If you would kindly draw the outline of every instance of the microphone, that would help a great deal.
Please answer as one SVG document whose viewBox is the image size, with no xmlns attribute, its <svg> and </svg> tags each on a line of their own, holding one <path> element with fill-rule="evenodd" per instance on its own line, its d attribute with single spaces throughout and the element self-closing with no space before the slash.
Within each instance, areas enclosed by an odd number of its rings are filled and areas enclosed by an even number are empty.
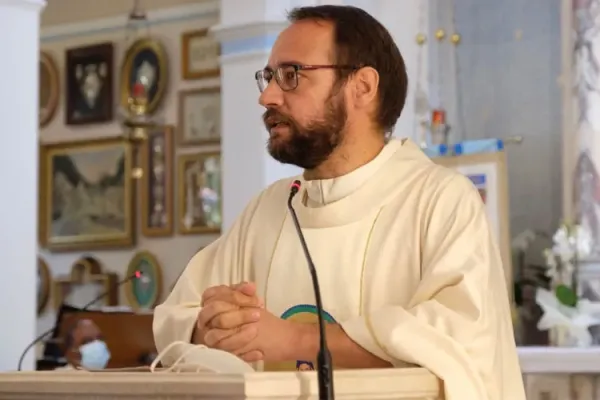
<svg viewBox="0 0 600 400">
<path fill-rule="evenodd" d="M 319 348 L 317 359 L 317 374 L 320 400 L 334 400 L 334 390 L 332 368 L 332 359 L 326 343 L 325 323 L 323 315 L 324 313 L 319 284 L 315 266 L 309 251 L 294 208 L 292 204 L 293 199 L 301 187 L 301 182 L 295 179 L 290 188 L 290 192 L 287 204 L 289 210 L 307 262 L 313 286 L 318 317 L 319 337 L 320 335 Z"/>
<path fill-rule="evenodd" d="M 134 279 L 144 279 L 143 274 L 139 271 L 135 271 L 133 274 L 114 284 L 107 290 L 101 293 L 92 300 L 86 304 L 84 306 L 80 311 L 85 311 L 94 304 L 98 301 L 109 295 L 113 290 L 117 289 L 124 284 Z M 32 341 L 24 350 L 20 357 L 18 362 L 18 366 L 17 370 L 20 371 L 22 370 L 22 364 L 26 355 L 32 347 L 33 347 L 39 342 L 56 329 L 56 324 L 49 329 L 41 334 Z"/>
</svg>

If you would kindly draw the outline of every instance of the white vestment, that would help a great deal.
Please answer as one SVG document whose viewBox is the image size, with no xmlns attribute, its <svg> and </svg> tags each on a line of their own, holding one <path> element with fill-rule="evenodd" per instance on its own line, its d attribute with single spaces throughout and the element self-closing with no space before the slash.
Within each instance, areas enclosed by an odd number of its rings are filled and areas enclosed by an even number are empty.
<svg viewBox="0 0 600 400">
<path fill-rule="evenodd" d="M 398 367 L 413 364 L 426 368 L 443 380 L 447 400 L 525 400 L 524 390 L 514 339 L 505 277 L 496 239 L 491 232 L 480 195 L 468 179 L 458 173 L 435 164 L 411 141 L 393 139 L 374 160 L 347 175 L 334 179 L 302 182 L 302 188 L 293 203 L 318 272 L 325 310 L 330 321 L 339 323 L 349 337 L 368 351 Z M 268 310 L 277 316 L 308 322 L 315 322 L 314 296 L 306 260 L 286 205 L 293 178 L 274 183 L 256 197 L 226 234 L 193 257 L 166 301 L 155 310 L 154 325 L 155 341 L 159 351 L 175 340 L 190 340 L 200 306 L 202 291 L 213 285 L 255 282 Z M 287 364 L 266 365 L 267 369 L 296 368 L 296 360 Z M 166 364 L 175 358 L 167 357 Z"/>
</svg>

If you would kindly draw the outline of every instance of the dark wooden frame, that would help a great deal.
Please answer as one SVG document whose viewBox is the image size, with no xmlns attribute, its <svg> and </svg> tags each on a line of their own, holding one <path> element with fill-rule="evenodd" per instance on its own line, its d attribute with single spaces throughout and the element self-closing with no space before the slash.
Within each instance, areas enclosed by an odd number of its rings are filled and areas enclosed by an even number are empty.
<svg viewBox="0 0 600 400">
<path fill-rule="evenodd" d="M 89 46 L 70 49 L 66 50 L 66 76 L 65 80 L 66 94 L 65 121 L 66 125 L 81 125 L 95 123 L 107 122 L 113 119 L 114 70 L 114 46 L 112 42 L 106 42 Z M 74 95 L 74 91 L 79 89 L 75 86 L 74 75 L 74 68 L 78 61 L 91 56 L 100 56 L 105 59 L 108 66 L 108 73 L 105 82 L 106 87 L 104 94 L 101 98 L 101 109 L 99 115 L 94 116 L 82 119 L 73 119 L 73 113 L 75 110 Z"/>
</svg>

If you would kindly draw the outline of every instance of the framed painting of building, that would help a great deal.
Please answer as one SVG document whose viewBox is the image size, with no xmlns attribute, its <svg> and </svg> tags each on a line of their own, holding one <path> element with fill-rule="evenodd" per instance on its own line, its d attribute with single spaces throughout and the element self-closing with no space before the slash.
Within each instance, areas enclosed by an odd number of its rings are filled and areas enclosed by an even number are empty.
<svg viewBox="0 0 600 400">
<path fill-rule="evenodd" d="M 132 180 L 132 148 L 130 144 L 120 139 L 105 139 L 90 141 L 54 144 L 42 146 L 40 150 L 40 226 L 41 246 L 53 251 L 68 251 L 107 248 L 128 247 L 134 244 L 134 215 L 133 211 L 134 187 Z"/>
</svg>

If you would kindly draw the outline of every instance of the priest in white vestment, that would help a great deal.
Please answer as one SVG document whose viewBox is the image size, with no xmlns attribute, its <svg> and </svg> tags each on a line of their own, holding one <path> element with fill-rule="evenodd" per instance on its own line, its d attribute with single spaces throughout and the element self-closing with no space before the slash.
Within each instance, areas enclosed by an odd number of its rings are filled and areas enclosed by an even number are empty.
<svg viewBox="0 0 600 400">
<path fill-rule="evenodd" d="M 274 45 L 267 66 L 256 74 L 265 124 L 269 132 L 268 150 L 276 160 L 304 168 L 304 175 L 274 183 L 254 198 L 227 233 L 193 257 L 165 302 L 155 309 L 154 328 L 156 345 L 160 351 L 176 340 L 226 350 L 267 370 L 314 370 L 318 344 L 314 295 L 307 263 L 286 204 L 292 182 L 297 178 L 302 184 L 293 204 L 318 272 L 326 315 L 328 342 L 335 368 L 376 368 L 414 365 L 423 366 L 443 380 L 446 400 L 524 400 L 525 396 L 514 339 L 505 277 L 496 239 L 492 234 L 478 190 L 462 175 L 432 163 L 411 140 L 388 139 L 405 103 L 408 81 L 402 56 L 386 29 L 363 10 L 345 6 L 316 6 L 292 10 L 290 26 L 282 32 Z M 178 355 L 174 352 L 164 357 L 164 364 L 173 363 Z M 259 134 L 251 131 L 234 135 Z"/>
</svg>

